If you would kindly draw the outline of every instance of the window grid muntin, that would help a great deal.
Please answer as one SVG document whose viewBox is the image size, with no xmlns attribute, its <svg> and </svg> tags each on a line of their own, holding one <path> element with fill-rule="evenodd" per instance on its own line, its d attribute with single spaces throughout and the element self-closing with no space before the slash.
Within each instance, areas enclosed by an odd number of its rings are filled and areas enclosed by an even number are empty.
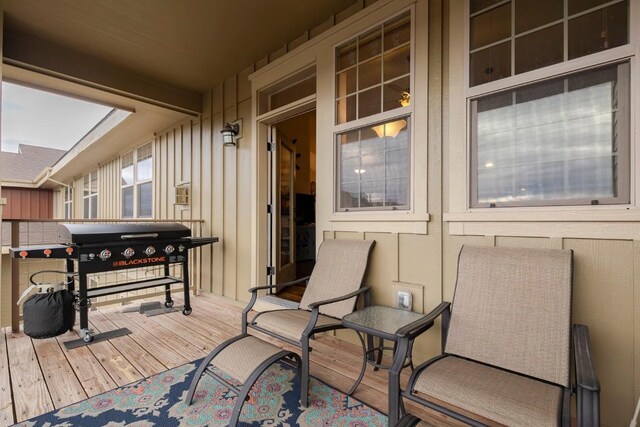
<svg viewBox="0 0 640 427">
<path fill-rule="evenodd" d="M 411 119 L 413 115 L 414 105 L 411 92 L 414 86 L 415 50 L 414 44 L 415 34 L 415 20 L 413 8 L 408 8 L 391 17 L 374 29 L 394 24 L 406 20 L 408 41 L 404 42 L 385 51 L 383 46 L 381 56 L 401 49 L 408 48 L 410 57 L 409 66 L 409 72 L 386 79 L 376 86 L 380 88 L 380 112 L 366 117 L 357 117 L 358 104 L 355 105 L 356 117 L 350 120 L 342 122 L 338 121 L 338 100 L 343 101 L 352 97 L 356 98 L 356 93 L 364 92 L 371 89 L 370 87 L 360 90 L 357 85 L 355 90 L 341 97 L 337 97 L 338 91 L 337 77 L 346 70 L 356 69 L 358 63 L 344 67 L 339 69 L 340 56 L 336 52 L 350 43 L 357 45 L 358 37 L 354 37 L 334 47 L 334 105 L 334 160 L 335 171 L 334 180 L 334 200 L 335 206 L 334 211 L 344 212 L 349 211 L 373 211 L 402 210 L 406 211 L 411 209 L 414 174 L 413 165 L 413 135 L 411 127 Z M 400 206 L 356 208 L 352 207 L 345 209 L 340 208 L 340 166 L 339 149 L 336 148 L 339 141 L 338 135 L 362 128 L 374 126 L 386 122 L 392 122 L 403 118 L 407 120 L 408 159 L 407 164 L 408 178 L 405 186 L 407 205 Z M 407 94 L 409 102 L 405 107 L 400 104 L 397 108 L 384 110 L 385 85 L 408 78 L 409 82 Z M 373 29 L 363 31 L 362 35 L 369 34 Z M 381 33 L 383 41 L 385 36 L 385 30 L 381 29 Z M 380 72 L 384 80 L 384 67 Z"/>
<path fill-rule="evenodd" d="M 471 49 L 471 33 L 467 42 L 467 47 L 469 62 L 471 66 L 471 55 L 497 46 L 508 42 L 510 45 L 510 72 L 508 76 L 503 77 L 485 82 L 472 84 L 471 81 L 473 71 L 469 65 L 469 74 L 467 83 L 469 87 L 477 86 L 517 75 L 515 72 L 515 61 L 516 56 L 515 43 L 516 39 L 520 38 L 561 23 L 563 24 L 563 62 L 569 61 L 569 21 L 573 20 L 582 16 L 623 3 L 628 2 L 628 0 L 610 0 L 603 4 L 569 15 L 568 5 L 570 0 L 563 0 L 563 18 L 538 26 L 517 34 L 515 33 L 515 0 L 504 0 L 504 1 L 491 5 L 485 8 L 469 14 L 467 24 L 469 29 L 471 26 L 471 20 L 475 17 L 507 4 L 512 4 L 511 11 L 511 20 L 510 24 L 511 32 L 510 36 L 479 47 L 475 49 Z M 629 25 L 630 19 L 630 12 L 627 15 L 627 44 L 630 44 L 630 38 L 631 26 Z M 579 58 L 595 54 L 595 52 L 576 57 Z M 616 47 L 610 47 L 600 51 L 605 51 Z M 538 67 L 528 71 L 532 71 L 544 67 Z M 629 9 L 631 5 L 627 3 Z M 556 63 L 549 66 L 560 64 Z"/>
<path fill-rule="evenodd" d="M 121 156 L 121 214 L 122 218 L 151 218 L 153 214 L 153 157 L 152 142 L 149 142 Z M 140 203 L 142 194 L 140 188 L 149 183 L 151 183 L 151 206 L 149 214 L 142 216 Z M 147 159 L 151 159 L 150 170 L 150 176 L 146 179 L 138 179 L 138 170 L 139 164 Z M 129 167 L 132 167 L 131 174 L 131 183 L 126 183 L 124 176 L 124 170 Z M 130 208 L 131 216 L 125 213 L 129 208 L 126 202 L 126 195 L 130 194 L 132 206 Z"/>
<path fill-rule="evenodd" d="M 413 17 L 411 11 L 406 11 L 386 21 L 380 25 L 361 34 L 336 47 L 335 51 L 334 84 L 334 105 L 335 111 L 334 122 L 337 126 L 361 119 L 371 117 L 384 112 L 384 86 L 404 78 L 409 78 L 409 86 L 406 91 L 411 94 L 413 89 L 411 78 L 414 64 L 413 43 Z M 409 72 L 384 80 L 385 70 L 384 57 L 405 48 L 409 48 Z M 380 83 L 360 89 L 359 69 L 361 65 L 378 59 L 381 63 L 380 74 Z M 401 43 L 389 49 L 385 49 L 385 29 L 399 22 L 409 25 L 409 40 Z M 360 117 L 360 94 L 375 88 L 380 88 L 380 112 Z M 360 41 L 375 32 L 378 32 L 381 44 L 379 53 L 360 61 Z M 339 96 L 337 82 L 339 75 L 355 69 L 355 91 Z M 351 97 L 355 97 L 355 118 L 341 121 L 339 117 L 340 110 L 337 105 L 341 102 L 346 102 Z M 355 63 L 343 68 L 339 66 L 340 61 L 339 50 L 354 44 Z M 345 117 L 349 114 L 345 105 Z M 396 109 L 405 107 L 399 105 Z M 406 19 L 406 23 L 401 22 Z"/>
<path fill-rule="evenodd" d="M 64 209 L 64 219 L 73 219 L 73 189 L 72 184 L 69 184 L 64 187 L 63 193 L 64 199 L 63 203 Z"/>
<path fill-rule="evenodd" d="M 85 175 L 83 179 L 83 217 L 86 219 L 97 219 L 98 201 L 98 170 L 96 169 Z"/>
<path fill-rule="evenodd" d="M 630 156 L 631 142 L 630 137 L 631 107 L 630 97 L 631 62 L 628 58 L 620 61 L 572 71 L 559 76 L 479 95 L 469 99 L 470 111 L 470 172 L 470 181 L 469 203 L 471 208 L 503 207 L 568 206 L 588 205 L 599 204 L 630 204 Z M 615 107 L 611 109 L 612 117 L 612 132 L 617 131 L 615 138 L 611 140 L 612 149 L 611 158 L 615 161 L 614 170 L 615 174 L 614 179 L 616 183 L 613 188 L 616 195 L 612 197 L 599 198 L 595 197 L 581 198 L 561 198 L 541 200 L 540 199 L 489 203 L 478 203 L 478 168 L 477 117 L 477 101 L 486 98 L 504 93 L 512 92 L 515 98 L 517 91 L 548 82 L 564 80 L 565 90 L 563 94 L 567 93 L 566 88 L 570 78 L 591 72 L 616 66 L 617 78 L 615 83 L 619 88 L 614 92 L 617 96 Z M 518 179 L 517 175 L 514 171 L 513 178 Z"/>
<path fill-rule="evenodd" d="M 411 138 L 411 123 L 410 116 L 406 115 L 375 123 L 373 127 L 396 122 L 402 120 L 406 121 L 405 127 L 401 131 L 407 137 L 403 147 L 389 147 L 389 140 L 393 141 L 393 137 L 384 136 L 384 145 L 382 149 L 363 154 L 362 149 L 363 141 L 362 132 L 371 129 L 371 124 L 343 131 L 337 134 L 335 139 L 337 158 L 337 193 L 336 202 L 337 210 L 342 212 L 376 210 L 408 210 L 410 205 L 411 170 L 410 165 L 412 157 Z M 342 207 L 342 195 L 343 187 L 356 184 L 358 189 L 357 194 L 362 195 L 363 184 L 382 183 L 383 193 L 382 206 L 361 206 L 361 200 L 358 196 L 358 206 Z M 384 172 L 384 178 L 362 180 L 363 173 L 356 173 L 357 180 L 343 181 L 342 178 L 345 174 L 343 170 L 344 160 L 358 159 L 357 169 L 363 171 L 362 157 L 383 153 L 383 164 L 381 168 Z M 406 151 L 406 174 L 387 176 L 387 161 L 389 153 L 396 153 Z M 387 184 L 398 180 L 405 180 L 404 190 L 406 197 L 406 203 L 397 205 L 388 204 Z M 358 134 L 357 147 L 357 154 L 342 158 L 342 136 L 354 132 Z"/>
</svg>

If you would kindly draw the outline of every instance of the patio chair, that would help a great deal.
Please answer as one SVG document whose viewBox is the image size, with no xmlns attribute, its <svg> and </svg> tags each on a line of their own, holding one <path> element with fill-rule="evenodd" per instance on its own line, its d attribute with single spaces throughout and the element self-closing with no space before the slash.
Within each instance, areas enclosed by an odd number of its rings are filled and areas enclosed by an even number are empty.
<svg viewBox="0 0 640 427">
<path fill-rule="evenodd" d="M 249 303 L 242 313 L 242 331 L 246 334 L 249 327 L 301 348 L 302 365 L 301 380 L 301 404 L 308 407 L 309 362 L 309 340 L 317 333 L 343 328 L 341 318 L 354 310 L 359 297 L 364 297 L 364 305 L 370 305 L 369 287 L 362 287 L 363 279 L 367 268 L 369 256 L 376 241 L 356 240 L 332 240 L 324 240 L 319 249 L 316 263 L 310 276 L 296 281 L 270 286 L 262 286 L 249 289 L 252 295 Z M 260 290 L 270 290 L 278 291 L 286 287 L 304 282 L 308 282 L 298 308 L 260 312 L 251 321 L 247 321 L 249 311 L 253 308 Z"/>
<path fill-rule="evenodd" d="M 399 342 L 390 373 L 389 392 L 390 425 L 394 425 L 403 409 L 402 397 L 471 425 L 497 424 L 527 426 L 570 425 L 571 409 L 570 401 L 572 390 L 577 390 L 577 420 L 579 426 L 599 426 L 599 384 L 591 360 L 587 326 L 573 325 L 573 351 L 575 359 L 575 386 L 571 384 L 571 345 L 572 251 L 565 250 L 479 247 L 464 246 L 459 254 L 456 287 L 452 304 L 443 302 L 427 316 L 398 331 Z M 399 376 L 411 341 L 424 330 L 424 325 L 442 316 L 442 353 L 417 367 L 410 376 L 406 389 L 400 391 Z"/>
</svg>

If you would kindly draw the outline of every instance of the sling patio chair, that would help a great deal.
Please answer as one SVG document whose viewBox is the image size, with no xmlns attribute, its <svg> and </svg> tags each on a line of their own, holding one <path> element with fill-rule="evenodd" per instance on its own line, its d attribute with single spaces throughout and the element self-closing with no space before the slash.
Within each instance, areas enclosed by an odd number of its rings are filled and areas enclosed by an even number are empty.
<svg viewBox="0 0 640 427">
<path fill-rule="evenodd" d="M 252 294 L 250 301 L 242 314 L 242 333 L 246 334 L 249 327 L 301 348 L 302 361 L 301 386 L 302 406 L 308 406 L 309 365 L 310 339 L 317 333 L 343 328 L 341 318 L 354 310 L 359 297 L 363 297 L 365 306 L 370 304 L 369 287 L 362 287 L 364 276 L 367 268 L 369 257 L 375 241 L 359 240 L 336 240 L 332 239 L 323 241 L 319 249 L 316 263 L 310 276 L 296 281 L 270 286 L 262 286 L 249 289 Z M 307 281 L 306 287 L 298 308 L 266 311 L 257 314 L 252 320 L 248 321 L 248 314 L 257 300 L 258 291 L 265 290 L 278 291 L 289 286 Z"/>
<path fill-rule="evenodd" d="M 392 364 L 389 386 L 389 425 L 394 425 L 404 408 L 402 398 L 407 399 L 471 425 L 499 424 L 513 426 L 571 426 L 571 391 L 577 392 L 577 426 L 599 426 L 599 384 L 591 360 L 587 326 L 571 324 L 572 276 L 573 252 L 568 250 L 480 247 L 464 246 L 459 254 L 456 286 L 452 304 L 443 302 L 427 316 L 398 331 L 398 347 Z M 417 367 L 412 373 L 404 390 L 400 390 L 400 372 L 412 340 L 424 330 L 426 325 L 441 315 L 442 321 L 442 353 Z M 572 337 L 575 362 L 575 386 L 570 382 Z M 405 417 L 400 425 L 411 425 L 415 418 Z"/>
</svg>

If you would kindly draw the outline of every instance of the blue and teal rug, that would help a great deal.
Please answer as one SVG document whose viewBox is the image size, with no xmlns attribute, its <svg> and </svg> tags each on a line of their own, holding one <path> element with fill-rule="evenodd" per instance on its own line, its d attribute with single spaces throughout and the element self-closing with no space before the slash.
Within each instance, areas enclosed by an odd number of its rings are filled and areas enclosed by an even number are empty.
<svg viewBox="0 0 640 427">
<path fill-rule="evenodd" d="M 235 395 L 205 375 L 200 382 L 192 405 L 188 407 L 182 403 L 199 360 L 167 371 L 130 385 L 124 386 L 18 424 L 18 426 L 67 427 L 75 426 L 140 427 L 160 426 L 164 427 L 175 426 L 195 427 L 206 426 L 226 426 L 231 415 L 236 399 Z M 326 426 L 371 427 L 387 425 L 387 417 L 381 413 L 315 379 L 311 379 L 309 408 L 302 408 L 299 403 L 300 387 L 293 368 L 285 363 L 276 363 L 261 376 L 252 389 L 249 401 L 244 403 L 239 426 Z"/>
</svg>

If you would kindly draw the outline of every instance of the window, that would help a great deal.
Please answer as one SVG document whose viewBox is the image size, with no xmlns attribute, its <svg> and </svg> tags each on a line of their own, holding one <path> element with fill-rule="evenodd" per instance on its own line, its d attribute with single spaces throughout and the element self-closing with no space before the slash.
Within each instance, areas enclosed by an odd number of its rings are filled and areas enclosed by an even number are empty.
<svg viewBox="0 0 640 427">
<path fill-rule="evenodd" d="M 121 157 L 121 163 L 122 209 L 122 218 L 147 218 L 152 217 L 152 170 L 153 166 L 152 153 L 152 143 L 148 143 Z"/>
<path fill-rule="evenodd" d="M 95 170 L 84 176 L 83 190 L 84 219 L 93 219 L 97 218 L 98 202 L 98 179 L 97 170 Z"/>
<path fill-rule="evenodd" d="M 411 133 L 411 117 L 413 110 L 411 103 L 412 43 L 411 13 L 407 12 L 343 44 L 336 49 L 335 79 L 335 124 L 337 165 L 336 202 L 338 211 L 396 209 L 410 209 Z"/>
<path fill-rule="evenodd" d="M 470 0 L 470 38 L 469 42 L 470 58 L 469 86 L 474 86 L 566 61 L 627 44 L 629 39 L 629 7 L 628 0 L 509 0 L 505 1 L 491 0 Z"/>
<path fill-rule="evenodd" d="M 472 207 L 565 204 L 563 205 L 629 203 L 629 62 L 616 64 L 493 94 L 472 100 Z"/>
<path fill-rule="evenodd" d="M 71 184 L 65 186 L 63 191 L 64 193 L 64 219 L 73 219 L 73 188 Z"/>
<path fill-rule="evenodd" d="M 627 50 L 606 51 L 629 43 L 629 0 L 470 0 L 469 34 L 470 184 L 469 207 L 478 207 L 623 204 L 630 204 L 630 62 Z M 533 74 L 517 76 L 531 70 L 540 70 Z M 479 86 L 489 82 L 493 85 Z"/>
</svg>

